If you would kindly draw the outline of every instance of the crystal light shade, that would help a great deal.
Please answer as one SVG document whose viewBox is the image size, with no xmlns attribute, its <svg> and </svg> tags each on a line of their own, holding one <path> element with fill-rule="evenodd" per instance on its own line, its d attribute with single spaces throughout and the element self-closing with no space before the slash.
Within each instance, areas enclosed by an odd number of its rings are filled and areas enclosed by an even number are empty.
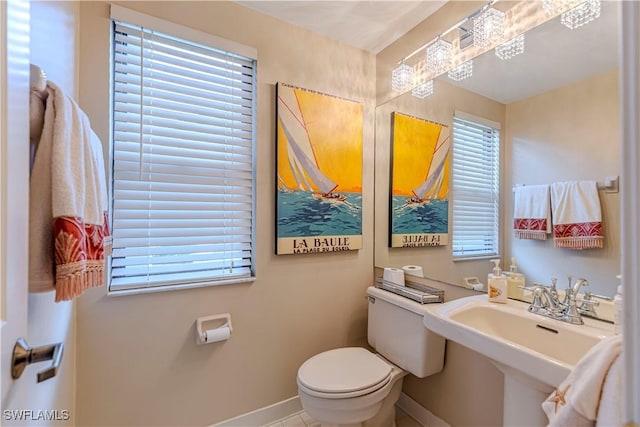
<svg viewBox="0 0 640 427">
<path fill-rule="evenodd" d="M 469 60 L 454 68 L 448 72 L 448 77 L 455 81 L 460 81 L 467 78 L 472 76 L 473 70 L 473 61 Z"/>
<path fill-rule="evenodd" d="M 474 44 L 483 48 L 488 47 L 502 38 L 504 33 L 505 17 L 505 13 L 494 8 L 490 7 L 474 19 L 473 25 L 474 37 Z"/>
<path fill-rule="evenodd" d="M 584 2 L 586 0 L 543 0 L 542 6 L 548 15 L 556 15 L 569 10 Z"/>
<path fill-rule="evenodd" d="M 495 53 L 500 59 L 504 60 L 509 59 L 515 56 L 524 52 L 524 34 L 520 34 L 512 39 L 500 45 L 495 48 Z"/>
<path fill-rule="evenodd" d="M 424 98 L 433 94 L 433 80 L 430 80 L 416 87 L 411 91 L 412 95 L 418 98 Z"/>
<path fill-rule="evenodd" d="M 561 23 L 571 29 L 575 29 L 592 21 L 600 16 L 601 8 L 600 0 L 588 0 L 579 4 L 561 15 Z"/>
<path fill-rule="evenodd" d="M 450 65 L 452 54 L 452 44 L 445 40 L 439 39 L 427 48 L 426 58 L 427 64 L 427 69 L 434 74 L 439 74 L 447 70 Z"/>
<path fill-rule="evenodd" d="M 403 63 L 394 68 L 392 72 L 392 90 L 400 92 L 404 91 L 410 88 L 412 83 L 413 75 L 413 68 L 403 62 Z"/>
</svg>

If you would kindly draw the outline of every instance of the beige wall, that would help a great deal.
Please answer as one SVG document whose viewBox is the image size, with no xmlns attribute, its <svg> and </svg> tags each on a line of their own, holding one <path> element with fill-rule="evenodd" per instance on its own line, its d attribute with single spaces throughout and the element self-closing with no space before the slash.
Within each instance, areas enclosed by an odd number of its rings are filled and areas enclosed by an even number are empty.
<svg viewBox="0 0 640 427">
<path fill-rule="evenodd" d="M 257 171 L 257 240 L 256 245 L 257 281 L 251 285 L 235 285 L 120 297 L 106 297 L 104 288 L 90 291 L 78 302 L 78 425 L 208 425 L 297 395 L 296 372 L 301 363 L 316 352 L 336 347 L 363 343 L 366 335 L 366 310 L 365 289 L 373 281 L 373 140 L 375 93 L 375 56 L 341 44 L 227 2 L 126 2 L 124 6 L 258 48 Z M 363 249 L 347 253 L 274 256 L 275 120 L 275 84 L 279 81 L 363 102 L 365 111 L 363 174 Z M 104 2 L 82 2 L 80 36 L 80 103 L 105 145 L 109 139 L 109 4 Z M 231 312 L 234 330 L 229 341 L 196 347 L 194 323 L 197 316 Z"/>
<path fill-rule="evenodd" d="M 603 181 L 606 175 L 620 175 L 621 137 L 617 70 L 613 70 L 577 83 L 514 103 L 507 105 L 506 150 L 506 207 L 513 207 L 513 192 L 509 191 L 515 184 L 540 184 L 573 180 L 590 180 Z M 613 296 L 619 283 L 615 276 L 620 273 L 620 194 L 600 191 L 605 239 L 605 248 L 580 251 L 554 248 L 552 238 L 544 242 L 516 239 L 512 233 L 507 233 L 505 253 L 516 257 L 519 269 L 524 274 L 528 283 L 535 281 L 549 284 L 551 277 L 559 277 L 558 286 L 561 290 L 567 287 L 567 275 L 587 278 L 591 285 L 591 292 Z M 508 208 L 504 212 L 506 224 L 513 224 L 513 210 Z"/>
<path fill-rule="evenodd" d="M 77 421 L 77 413 L 75 405 L 75 390 L 76 376 L 75 365 L 76 357 L 75 304 L 71 302 L 54 303 L 54 292 L 36 294 L 28 294 L 28 329 L 26 338 L 29 345 L 35 347 L 60 342 L 64 342 L 64 352 L 61 366 L 56 376 L 42 383 L 36 383 L 36 374 L 47 367 L 48 362 L 34 364 L 26 368 L 21 378 L 16 384 L 24 390 L 19 394 L 23 400 L 11 403 L 15 409 L 42 411 L 50 410 L 67 411 L 70 418 L 65 420 L 62 412 L 58 413 L 60 417 L 57 421 L 37 420 L 29 420 L 23 425 L 74 425 Z M 77 96 L 77 37 L 79 13 L 79 4 L 74 2 L 30 2 L 31 27 L 30 34 L 30 62 L 39 66 L 46 72 L 47 76 L 72 97 Z"/>
</svg>

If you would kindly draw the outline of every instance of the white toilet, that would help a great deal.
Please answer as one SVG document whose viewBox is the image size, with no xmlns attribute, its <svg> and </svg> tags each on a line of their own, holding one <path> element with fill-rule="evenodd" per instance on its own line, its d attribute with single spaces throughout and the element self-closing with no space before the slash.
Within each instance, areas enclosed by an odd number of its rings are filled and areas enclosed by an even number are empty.
<svg viewBox="0 0 640 427">
<path fill-rule="evenodd" d="M 423 323 L 423 305 L 381 289 L 369 286 L 367 293 L 369 301 L 368 310 L 368 342 L 377 351 L 376 355 L 365 348 L 355 347 L 333 349 L 311 357 L 299 369 L 297 379 L 299 395 L 304 410 L 323 425 L 395 427 L 395 404 L 400 397 L 403 377 L 409 372 L 421 378 L 440 372 L 443 368 L 445 342 L 444 338 L 427 330 Z"/>
</svg>

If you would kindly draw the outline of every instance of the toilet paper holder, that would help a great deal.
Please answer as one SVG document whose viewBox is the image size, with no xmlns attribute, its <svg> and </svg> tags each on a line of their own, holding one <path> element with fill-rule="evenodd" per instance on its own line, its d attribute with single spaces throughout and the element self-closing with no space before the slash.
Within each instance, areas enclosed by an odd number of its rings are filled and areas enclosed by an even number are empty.
<svg viewBox="0 0 640 427">
<path fill-rule="evenodd" d="M 200 317 L 196 321 L 196 344 L 206 344 L 226 340 L 230 337 L 232 330 L 231 315 L 227 313 L 222 314 Z M 218 325 L 212 328 L 206 329 L 202 326 L 207 323 L 217 323 Z"/>
</svg>

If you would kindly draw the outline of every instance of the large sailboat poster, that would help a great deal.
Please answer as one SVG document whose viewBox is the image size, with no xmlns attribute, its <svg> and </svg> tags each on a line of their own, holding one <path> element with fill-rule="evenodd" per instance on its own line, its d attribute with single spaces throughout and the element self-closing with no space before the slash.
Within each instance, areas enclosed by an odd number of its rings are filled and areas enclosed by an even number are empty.
<svg viewBox="0 0 640 427">
<path fill-rule="evenodd" d="M 389 246 L 394 247 L 412 247 L 439 246 L 448 244 L 448 203 L 450 168 L 451 164 L 449 128 L 445 125 L 395 112 L 392 115 L 392 146 L 391 169 L 390 214 L 390 233 Z"/>
<path fill-rule="evenodd" d="M 277 109 L 277 148 L 276 233 L 277 237 L 276 254 L 316 253 L 355 250 L 362 248 L 362 165 L 363 143 L 363 107 L 359 103 L 278 82 L 276 87 Z"/>
</svg>

